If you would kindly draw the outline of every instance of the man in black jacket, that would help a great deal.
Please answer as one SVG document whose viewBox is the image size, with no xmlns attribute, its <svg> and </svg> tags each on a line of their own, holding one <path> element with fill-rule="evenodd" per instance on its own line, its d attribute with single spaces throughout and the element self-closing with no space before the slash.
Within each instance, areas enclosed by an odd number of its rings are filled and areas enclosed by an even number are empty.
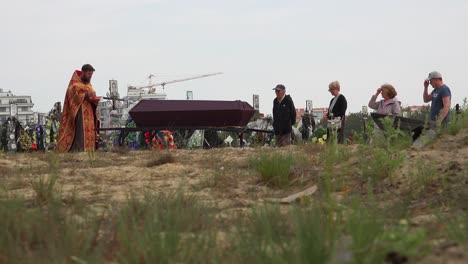
<svg viewBox="0 0 468 264">
<path fill-rule="evenodd" d="M 291 139 L 292 125 L 294 125 L 296 121 L 296 110 L 292 99 L 290 95 L 286 95 L 286 90 L 284 85 L 279 84 L 272 90 L 275 90 L 276 96 L 273 102 L 273 126 L 277 144 L 279 146 L 285 146 L 291 144 Z"/>
</svg>

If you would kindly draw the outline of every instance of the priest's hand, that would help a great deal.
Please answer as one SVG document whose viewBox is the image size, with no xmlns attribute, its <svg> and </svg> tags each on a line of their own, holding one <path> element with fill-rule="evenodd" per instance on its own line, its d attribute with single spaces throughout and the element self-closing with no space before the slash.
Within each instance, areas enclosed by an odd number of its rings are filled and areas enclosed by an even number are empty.
<svg viewBox="0 0 468 264">
<path fill-rule="evenodd" d="M 96 105 L 98 104 L 101 98 L 102 97 L 96 96 L 95 92 L 91 92 L 87 94 L 87 100 L 92 103 Z"/>
</svg>

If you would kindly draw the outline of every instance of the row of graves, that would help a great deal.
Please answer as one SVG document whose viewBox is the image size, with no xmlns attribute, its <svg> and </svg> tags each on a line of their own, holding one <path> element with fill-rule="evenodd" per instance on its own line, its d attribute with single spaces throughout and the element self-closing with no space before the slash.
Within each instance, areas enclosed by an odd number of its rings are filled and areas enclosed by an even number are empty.
<svg viewBox="0 0 468 264">
<path fill-rule="evenodd" d="M 52 150 L 56 148 L 61 117 L 61 103 L 57 102 L 45 118 L 44 124 L 31 122 L 27 124 L 23 124 L 14 116 L 8 117 L 6 121 L 0 124 L 0 150 L 5 153 L 20 152 L 45 151 Z M 96 145 L 97 149 L 106 149 L 112 146 L 126 146 L 133 150 L 140 149 L 165 149 L 163 148 L 175 149 L 176 146 L 172 132 L 167 130 L 127 132 L 118 130 L 111 133 L 102 133 L 97 138 Z M 127 122 L 125 128 L 131 129 L 136 127 L 135 122 L 130 119 Z"/>
<path fill-rule="evenodd" d="M 97 136 L 96 149 L 109 150 L 116 146 L 129 148 L 133 150 L 146 149 L 168 149 L 201 147 L 208 148 L 227 146 L 260 146 L 274 144 L 272 121 L 271 117 L 252 119 L 255 110 L 246 103 L 241 101 L 225 102 L 163 100 L 165 101 L 143 100 L 132 110 L 133 116 L 129 116 L 123 127 L 107 129 L 97 128 Z M 61 117 L 61 103 L 57 102 L 48 114 L 45 122 L 36 124 L 30 123 L 24 125 L 13 116 L 8 118 L 0 127 L 0 149 L 5 153 L 18 152 L 46 151 L 55 149 L 57 141 Z M 304 115 L 297 129 L 293 128 L 294 138 L 305 140 L 310 138 L 315 128 L 315 123 L 312 115 Z M 172 129 L 167 130 L 167 124 L 172 124 Z M 178 111 L 179 107 L 186 110 Z M 148 113 L 149 108 L 152 112 Z"/>
<path fill-rule="evenodd" d="M 274 145 L 273 125 L 273 120 L 271 116 L 262 118 L 258 118 L 247 123 L 244 128 L 240 129 L 219 128 L 207 128 L 201 129 L 193 128 L 182 128 L 167 130 L 139 130 L 137 125 L 133 119 L 129 117 L 123 130 L 118 130 L 112 133 L 105 140 L 103 137 L 101 148 L 112 146 L 128 147 L 132 150 L 145 149 L 165 149 L 188 148 L 211 148 L 241 146 L 259 146 Z M 310 140 L 315 129 L 315 121 L 312 114 L 305 113 L 299 122 L 298 126 L 293 128 L 293 138 L 295 142 L 300 142 Z"/>
<path fill-rule="evenodd" d="M 22 124 L 21 122 L 17 120 L 15 116 L 10 117 L 0 125 L 0 150 L 7 153 L 14 152 L 24 152 L 53 149 L 55 148 L 59 129 L 61 114 L 61 103 L 57 102 L 48 114 L 46 118 L 45 124 L 35 123 Z"/>
</svg>

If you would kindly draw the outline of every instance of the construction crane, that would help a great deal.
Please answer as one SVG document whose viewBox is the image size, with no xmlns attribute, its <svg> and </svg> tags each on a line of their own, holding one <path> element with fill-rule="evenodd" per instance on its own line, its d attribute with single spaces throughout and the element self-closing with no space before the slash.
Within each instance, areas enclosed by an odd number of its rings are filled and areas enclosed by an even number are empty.
<svg viewBox="0 0 468 264">
<path fill-rule="evenodd" d="M 127 88 L 132 89 L 148 89 L 148 94 L 152 94 L 156 92 L 156 87 L 158 86 L 162 86 L 164 92 L 165 85 L 168 84 L 185 81 L 201 78 L 222 74 L 222 72 L 214 72 L 216 73 L 212 73 L 194 76 L 186 78 L 180 79 L 171 80 L 159 83 L 152 84 L 151 81 L 152 77 L 155 77 L 155 75 L 149 75 L 147 79 L 149 79 L 149 84 L 145 86 L 130 86 Z"/>
</svg>

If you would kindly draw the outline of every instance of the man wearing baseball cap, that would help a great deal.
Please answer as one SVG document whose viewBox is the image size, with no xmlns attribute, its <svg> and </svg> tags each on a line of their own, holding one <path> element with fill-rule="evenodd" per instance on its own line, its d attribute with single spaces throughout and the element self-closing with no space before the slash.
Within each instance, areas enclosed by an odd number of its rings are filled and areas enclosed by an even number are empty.
<svg viewBox="0 0 468 264">
<path fill-rule="evenodd" d="M 431 102 L 430 119 L 435 122 L 437 126 L 443 125 L 447 125 L 450 116 L 449 113 L 451 105 L 451 92 L 448 86 L 444 84 L 441 73 L 436 71 L 434 71 L 429 73 L 428 77 L 424 80 L 424 86 L 423 99 L 425 103 Z M 434 88 L 431 93 L 428 93 L 428 87 L 429 83 Z"/>
<path fill-rule="evenodd" d="M 296 110 L 292 99 L 290 95 L 286 95 L 286 89 L 284 85 L 279 84 L 272 90 L 275 90 L 276 97 L 273 102 L 273 126 L 277 145 L 281 147 L 282 146 L 291 145 L 291 139 L 292 125 L 294 125 L 296 121 Z"/>
</svg>

